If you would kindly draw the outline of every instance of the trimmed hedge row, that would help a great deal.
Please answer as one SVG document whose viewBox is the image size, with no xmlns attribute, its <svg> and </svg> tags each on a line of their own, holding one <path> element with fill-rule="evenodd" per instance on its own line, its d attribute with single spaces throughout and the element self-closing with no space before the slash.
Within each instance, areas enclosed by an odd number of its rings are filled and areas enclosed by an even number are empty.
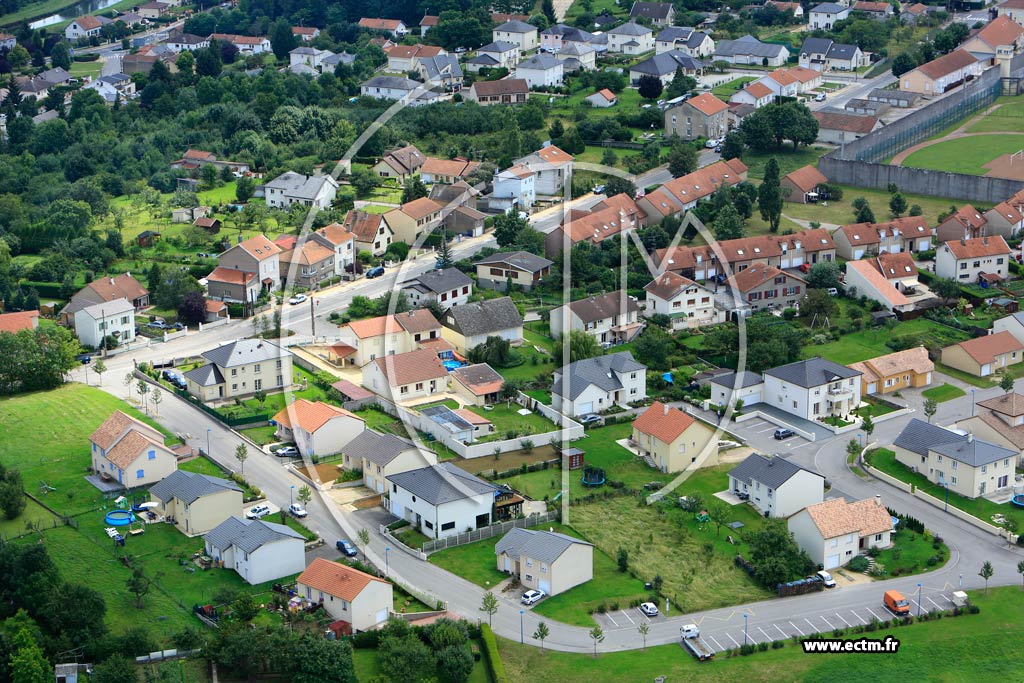
<svg viewBox="0 0 1024 683">
<path fill-rule="evenodd" d="M 488 666 L 492 683 L 507 683 L 507 677 L 498 651 L 498 647 L 495 636 L 491 628 L 488 624 L 481 624 L 481 637 L 482 647 Z"/>
</svg>

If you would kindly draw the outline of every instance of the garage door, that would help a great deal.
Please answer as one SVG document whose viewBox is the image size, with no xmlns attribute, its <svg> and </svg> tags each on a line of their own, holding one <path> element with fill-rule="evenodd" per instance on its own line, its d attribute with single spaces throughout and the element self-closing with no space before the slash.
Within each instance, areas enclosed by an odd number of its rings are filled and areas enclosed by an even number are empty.
<svg viewBox="0 0 1024 683">
<path fill-rule="evenodd" d="M 825 569 L 832 569 L 836 568 L 840 566 L 840 557 L 839 553 L 834 555 L 826 556 L 824 565 Z"/>
<path fill-rule="evenodd" d="M 550 580 L 540 580 L 538 586 L 539 584 L 539 590 L 550 595 Z"/>
<path fill-rule="evenodd" d="M 805 260 L 803 256 L 793 255 L 791 262 L 791 267 L 795 268 L 800 266 L 804 264 Z"/>
<path fill-rule="evenodd" d="M 861 250 L 854 250 L 854 256 L 855 260 L 862 258 L 864 254 L 864 249 L 859 249 Z"/>
<path fill-rule="evenodd" d="M 760 403 L 762 400 L 760 390 L 747 396 L 743 398 L 744 406 L 751 406 L 755 404 Z"/>
<path fill-rule="evenodd" d="M 992 372 L 992 368 L 990 364 L 986 364 L 981 366 L 981 375 L 982 377 L 990 375 Z"/>
<path fill-rule="evenodd" d="M 590 402 L 582 403 L 577 406 L 577 415 L 583 415 L 588 414 L 593 412 L 593 401 Z"/>
<path fill-rule="evenodd" d="M 877 393 L 877 382 L 873 382 L 868 384 L 867 392 L 869 395 Z"/>
<path fill-rule="evenodd" d="M 375 621 L 378 625 L 387 621 L 389 617 L 389 612 L 386 608 L 377 611 L 375 617 Z"/>
</svg>

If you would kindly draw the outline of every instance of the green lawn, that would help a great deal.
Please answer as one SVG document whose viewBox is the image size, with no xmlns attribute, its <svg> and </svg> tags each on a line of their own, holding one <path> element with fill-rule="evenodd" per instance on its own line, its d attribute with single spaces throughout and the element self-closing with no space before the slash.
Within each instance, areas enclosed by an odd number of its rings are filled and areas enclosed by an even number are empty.
<svg viewBox="0 0 1024 683">
<path fill-rule="evenodd" d="M 527 342 L 513 351 L 523 357 L 524 362 L 516 366 L 508 368 L 495 368 L 505 379 L 534 380 L 539 373 L 555 370 L 554 357 L 550 354 L 555 342 L 549 338 L 532 331 L 524 331 L 524 337 Z M 547 349 L 547 353 L 538 352 L 534 347 L 534 345 Z"/>
<path fill-rule="evenodd" d="M 56 524 L 61 524 L 58 518 L 37 503 L 30 499 L 26 499 L 26 506 L 23 512 L 16 518 L 12 520 L 8 519 L 4 516 L 0 517 L 0 539 L 10 539 L 26 534 L 32 533 L 28 528 L 28 524 L 43 529 L 51 528 Z"/>
<path fill-rule="evenodd" d="M 179 469 L 211 476 L 220 477 L 226 476 L 222 468 L 207 457 L 199 457 L 180 463 Z"/>
<path fill-rule="evenodd" d="M 526 415 L 520 415 L 517 411 L 523 409 L 519 404 L 512 403 L 510 408 L 507 404 L 498 402 L 489 411 L 480 406 L 466 406 L 470 411 L 491 421 L 496 429 L 493 434 L 479 441 L 498 440 L 503 440 L 507 438 L 510 431 L 515 432 L 516 436 L 511 438 L 527 438 L 532 435 L 548 433 L 556 430 L 557 426 L 552 421 L 540 414 L 532 412 Z M 534 443 L 535 447 L 546 444 Z"/>
<path fill-rule="evenodd" d="M 934 537 L 930 534 L 919 534 L 903 528 L 893 535 L 894 546 L 883 551 L 875 558 L 877 563 L 883 566 L 888 576 L 897 576 L 932 571 L 943 566 L 949 558 L 949 551 L 945 544 L 940 542 L 938 550 L 933 547 Z M 929 558 L 935 558 L 933 565 L 928 564 Z"/>
<path fill-rule="evenodd" d="M 640 154 L 641 150 L 614 148 L 607 148 L 597 145 L 587 145 L 585 151 L 575 156 L 576 161 L 598 164 L 602 162 L 606 150 L 610 149 L 616 156 L 616 166 L 624 168 L 627 160 Z M 609 109 L 598 109 L 593 111 L 609 111 L 615 109 L 614 107 Z"/>
<path fill-rule="evenodd" d="M 711 91 L 712 94 L 727 102 L 733 94 L 744 87 L 748 83 L 759 79 L 754 76 L 742 76 L 714 87 Z"/>
<path fill-rule="evenodd" d="M 531 389 L 529 390 L 525 390 L 524 393 L 534 399 L 546 405 L 550 405 L 552 400 L 550 391 L 547 390 Z"/>
<path fill-rule="evenodd" d="M 475 584 L 482 587 L 492 587 L 507 577 L 505 573 L 497 570 L 494 548 L 500 536 L 495 537 L 433 553 L 429 557 L 430 562 Z"/>
<path fill-rule="evenodd" d="M 383 669 L 380 664 L 379 652 L 375 649 L 368 649 L 358 648 L 353 650 L 353 661 L 358 682 L 366 682 L 380 680 L 389 680 L 384 677 Z M 486 661 L 481 657 L 480 661 L 476 661 L 466 683 L 491 683 L 487 668 Z M 479 650 L 479 644 L 474 642 L 474 648 Z M 439 680 L 432 677 L 428 680 Z M 188 683 L 195 683 L 193 680 Z"/>
<path fill-rule="evenodd" d="M 198 193 L 198 197 L 201 205 L 212 206 L 216 206 L 220 204 L 236 202 L 236 182 L 232 181 L 215 188 L 203 191 Z"/>
<path fill-rule="evenodd" d="M 785 203 L 782 210 L 785 215 L 798 219 L 823 223 L 844 224 L 852 223 L 854 219 L 853 200 L 859 197 L 864 197 L 872 208 L 878 221 L 886 220 L 889 215 L 888 210 L 889 194 L 884 191 L 845 186 L 841 186 L 843 193 L 843 200 L 830 200 L 824 203 L 814 204 Z M 948 211 L 951 204 L 955 203 L 955 199 L 947 198 L 905 194 L 909 206 L 916 204 L 922 208 L 922 214 L 930 224 L 938 224 L 938 214 Z M 780 163 L 784 160 L 780 156 Z"/>
<path fill-rule="evenodd" d="M 932 387 L 923 391 L 922 394 L 925 398 L 932 399 L 939 403 L 955 399 L 965 395 L 964 391 L 958 387 L 947 383 L 940 384 L 942 385 Z"/>
<path fill-rule="evenodd" d="M 73 77 L 78 78 L 82 78 L 88 76 L 94 79 L 99 77 L 101 73 L 103 64 L 104 63 L 100 60 L 89 62 L 73 62 L 69 70 L 69 74 Z"/>
<path fill-rule="evenodd" d="M 876 327 L 844 335 L 841 339 L 824 344 L 806 346 L 802 354 L 804 358 L 820 356 L 844 365 L 862 361 L 893 352 L 885 343 L 891 339 L 910 336 L 919 336 L 924 340 L 937 341 L 942 347 L 970 338 L 967 333 L 952 329 L 923 318 L 913 320 L 900 323 L 890 330 L 880 327 Z"/>
<path fill-rule="evenodd" d="M 0 398 L 0 425 L 17 426 L 6 430 L 0 442 L 0 463 L 20 470 L 27 490 L 42 496 L 47 505 L 63 514 L 76 515 L 100 508 L 106 502 L 102 494 L 84 479 L 91 462 L 88 437 L 115 411 L 119 409 L 158 428 L 167 436 L 167 431 L 124 402 L 96 388 L 78 384 L 67 384 L 55 390 Z M 43 482 L 57 490 L 43 494 L 40 489 Z M 105 382 L 121 381 L 107 373 Z"/>
<path fill-rule="evenodd" d="M 873 638 L 895 637 L 902 643 L 897 655 L 834 654 L 827 656 L 808 656 L 789 639 L 781 649 L 759 652 L 748 657 L 719 657 L 712 663 L 699 663 L 674 643 L 640 650 L 592 655 L 548 651 L 499 637 L 499 648 L 510 683 L 564 683 L 571 680 L 592 683 L 620 683 L 624 681 L 651 681 L 663 675 L 668 682 L 731 683 L 738 681 L 801 681 L 808 683 L 904 683 L 907 679 L 957 682 L 976 681 L 981 671 L 988 680 L 1018 677 L 1020 644 L 1019 617 L 1024 605 L 1024 594 L 1019 587 L 1003 587 L 986 595 L 981 591 L 971 591 L 971 600 L 981 608 L 980 614 L 938 620 L 863 635 Z"/>
<path fill-rule="evenodd" d="M 279 441 L 275 434 L 276 432 L 276 427 L 272 425 L 266 425 L 268 426 L 256 427 L 243 430 L 240 432 L 259 445 L 265 445 Z"/>
<path fill-rule="evenodd" d="M 460 406 L 458 402 L 453 399 L 446 399 L 439 401 L 433 401 L 413 406 L 410 407 L 418 412 L 432 407 L 443 406 L 453 410 L 458 409 Z"/>
<path fill-rule="evenodd" d="M 896 460 L 894 451 L 887 449 L 876 449 L 867 454 L 867 463 L 885 473 L 911 484 L 938 499 L 946 501 L 947 489 L 929 481 L 925 475 L 912 472 Z M 1024 510 L 1008 504 L 998 504 L 984 498 L 969 499 L 949 491 L 948 498 L 948 505 L 958 508 L 988 523 L 992 523 L 991 516 L 1001 513 L 1005 518 L 1016 520 L 1020 528 L 1024 530 Z"/>
<path fill-rule="evenodd" d="M 405 527 L 392 533 L 406 545 L 412 548 L 418 549 L 422 548 L 423 544 L 430 540 L 428 537 L 411 527 Z"/>
<path fill-rule="evenodd" d="M 1005 135 L 994 134 L 951 139 L 936 143 L 915 152 L 906 158 L 901 165 L 918 168 L 955 172 L 974 175 L 985 175 L 988 171 L 985 164 L 1002 155 L 1024 149 L 1024 137 L 1017 135 Z"/>
<path fill-rule="evenodd" d="M 976 133 L 1001 132 L 1024 132 L 1024 98 L 1018 97 L 1001 97 L 996 102 L 1000 107 L 977 122 L 967 128 L 967 132 Z"/>
<path fill-rule="evenodd" d="M 749 168 L 748 176 L 753 180 L 763 179 L 764 169 L 769 159 L 773 157 L 777 159 L 780 169 L 781 175 L 785 175 L 792 171 L 807 165 L 815 165 L 819 157 L 831 150 L 828 148 L 814 145 L 809 147 L 801 147 L 798 152 L 793 152 L 791 146 L 768 153 L 756 153 L 752 151 L 748 151 L 740 158 Z M 785 204 L 783 213 L 788 213 L 789 204 Z"/>
<path fill-rule="evenodd" d="M 893 412 L 897 409 L 885 404 L 876 402 L 868 396 L 863 399 L 867 405 L 855 411 L 856 414 L 862 417 L 869 416 L 873 418 Z"/>
</svg>

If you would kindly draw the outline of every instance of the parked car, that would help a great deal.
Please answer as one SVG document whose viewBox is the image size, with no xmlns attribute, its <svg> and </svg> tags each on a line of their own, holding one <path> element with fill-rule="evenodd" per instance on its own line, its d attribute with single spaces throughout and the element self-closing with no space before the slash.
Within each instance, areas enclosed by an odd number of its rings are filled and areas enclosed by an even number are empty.
<svg viewBox="0 0 1024 683">
<path fill-rule="evenodd" d="M 357 548 L 349 541 L 345 539 L 341 539 L 336 542 L 336 549 L 346 556 L 351 557 L 357 556 L 358 552 Z"/>
<path fill-rule="evenodd" d="M 644 602 L 639 606 L 639 610 L 646 616 L 651 617 L 655 617 L 659 615 L 659 611 L 657 607 L 654 603 L 648 602 Z"/>
<path fill-rule="evenodd" d="M 76 360 L 78 360 L 81 364 L 86 365 L 91 363 L 91 355 L 88 353 L 83 353 L 76 356 Z"/>
<path fill-rule="evenodd" d="M 539 601 L 546 596 L 545 592 L 536 589 L 532 589 L 525 592 L 521 598 L 521 603 L 525 605 L 532 605 Z"/>
<path fill-rule="evenodd" d="M 257 519 L 269 515 L 271 511 L 268 505 L 260 504 L 249 509 L 245 514 L 246 518 L 251 519 Z"/>
<path fill-rule="evenodd" d="M 289 304 L 293 305 L 297 305 L 302 303 L 307 300 L 307 295 L 299 293 L 293 296 L 289 299 Z"/>
<path fill-rule="evenodd" d="M 819 93 L 814 97 L 814 101 L 818 102 L 822 102 L 826 101 L 826 94 L 824 93 Z"/>
<path fill-rule="evenodd" d="M 581 424 L 588 425 L 598 423 L 601 421 L 601 417 L 596 414 L 593 413 L 582 416 L 580 419 Z"/>
<path fill-rule="evenodd" d="M 709 138 L 706 142 L 705 147 L 709 149 L 713 149 L 718 146 L 722 142 L 716 138 Z"/>
<path fill-rule="evenodd" d="M 177 388 L 183 390 L 187 388 L 186 382 L 181 374 L 174 370 L 164 369 L 161 374 L 162 378 L 169 382 Z"/>
<path fill-rule="evenodd" d="M 822 580 L 826 588 L 833 588 L 837 586 L 835 581 L 829 572 L 822 570 L 816 573 L 816 576 Z"/>
<path fill-rule="evenodd" d="M 169 325 L 165 321 L 161 320 L 157 320 L 150 322 L 147 326 L 151 328 L 165 330 L 171 329 Z"/>
<path fill-rule="evenodd" d="M 304 507 L 299 503 L 292 503 L 289 507 L 289 513 L 296 517 L 303 518 L 307 516 L 308 514 Z"/>
<path fill-rule="evenodd" d="M 797 268 L 803 273 L 808 273 L 811 268 L 810 264 L 805 263 L 801 265 Z"/>
<path fill-rule="evenodd" d="M 826 291 L 829 296 L 832 297 L 838 296 L 838 292 L 839 293 L 837 288 L 828 288 Z"/>
<path fill-rule="evenodd" d="M 774 431 L 774 438 L 777 440 L 784 440 L 796 435 L 791 429 L 785 428 L 781 428 Z"/>
<path fill-rule="evenodd" d="M 700 635 L 700 631 L 698 626 L 694 624 L 688 624 L 680 627 L 680 633 L 682 638 L 687 639 L 698 638 Z"/>
<path fill-rule="evenodd" d="M 297 448 L 293 446 L 286 446 L 278 449 L 274 454 L 278 457 L 299 457 L 299 452 Z"/>
<path fill-rule="evenodd" d="M 376 278 L 381 276 L 385 274 L 385 270 L 382 266 L 378 266 L 368 270 L 366 273 L 366 277 L 371 279 Z"/>
</svg>

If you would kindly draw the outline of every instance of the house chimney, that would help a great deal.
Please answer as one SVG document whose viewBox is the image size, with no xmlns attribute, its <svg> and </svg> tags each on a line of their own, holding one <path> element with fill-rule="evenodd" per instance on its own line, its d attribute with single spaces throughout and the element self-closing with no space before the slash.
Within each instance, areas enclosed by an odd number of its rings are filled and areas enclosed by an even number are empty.
<svg viewBox="0 0 1024 683">
<path fill-rule="evenodd" d="M 973 433 L 968 433 L 967 436 L 967 443 L 969 444 L 973 443 L 974 439 Z"/>
<path fill-rule="evenodd" d="M 663 408 L 663 413 L 666 417 L 667 416 L 670 410 L 670 406 L 664 403 Z"/>
<path fill-rule="evenodd" d="M 881 495 L 876 494 L 875 499 L 876 505 L 877 507 L 881 507 Z"/>
</svg>

